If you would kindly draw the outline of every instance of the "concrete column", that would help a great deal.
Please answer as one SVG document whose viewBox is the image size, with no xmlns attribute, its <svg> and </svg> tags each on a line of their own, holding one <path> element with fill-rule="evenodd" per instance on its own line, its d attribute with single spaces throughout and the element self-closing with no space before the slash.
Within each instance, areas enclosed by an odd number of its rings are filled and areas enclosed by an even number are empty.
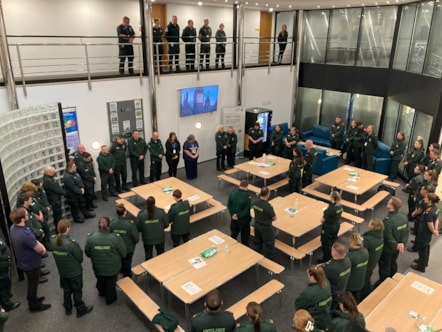
<svg viewBox="0 0 442 332">
<path fill-rule="evenodd" d="M 239 16 L 238 21 L 238 33 L 239 37 L 238 42 L 238 70 L 237 68 L 238 76 L 237 74 L 238 94 L 237 105 L 240 106 L 242 105 L 242 88 L 243 68 L 244 46 L 244 3 L 237 6 L 239 7 L 238 16 Z"/>
<path fill-rule="evenodd" d="M 152 131 L 157 131 L 158 129 L 157 113 L 156 94 L 155 72 L 154 67 L 153 47 L 152 16 L 152 2 L 149 0 L 145 0 L 145 27 L 147 39 L 144 44 L 146 49 L 147 58 L 148 78 L 148 85 L 150 101 L 151 115 L 151 121 Z M 149 135 L 146 133 L 147 137 Z"/>
<path fill-rule="evenodd" d="M 299 10 L 298 14 L 296 44 L 296 50 L 295 52 L 296 56 L 295 61 L 295 67 L 293 87 L 292 96 L 293 96 L 292 100 L 292 104 L 290 120 L 290 126 L 294 123 L 294 116 L 296 104 L 298 97 L 299 74 L 302 48 L 301 45 L 302 45 L 303 25 L 303 18 L 304 12 L 303 10 Z"/>
</svg>

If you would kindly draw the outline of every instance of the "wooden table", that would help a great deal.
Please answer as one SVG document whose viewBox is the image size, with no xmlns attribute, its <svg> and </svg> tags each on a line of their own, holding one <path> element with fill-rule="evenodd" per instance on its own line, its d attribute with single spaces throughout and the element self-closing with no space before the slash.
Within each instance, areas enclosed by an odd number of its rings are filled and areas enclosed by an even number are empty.
<svg viewBox="0 0 442 332">
<path fill-rule="evenodd" d="M 348 166 L 343 166 L 335 170 L 319 177 L 314 180 L 324 185 L 330 186 L 332 191 L 335 188 L 340 189 L 338 190 L 349 192 L 355 195 L 355 202 L 357 202 L 357 196 L 363 194 L 380 183 L 388 177 L 385 175 L 354 167 Z M 354 172 L 358 173 L 358 177 L 353 181 L 348 181 L 351 177 L 349 172 Z"/>
<path fill-rule="evenodd" d="M 234 167 L 242 171 L 246 172 L 248 177 L 248 173 L 261 178 L 264 180 L 264 186 L 268 185 L 267 184 L 267 180 L 276 176 L 283 174 L 287 172 L 291 161 L 288 159 L 271 155 L 266 155 L 266 157 L 262 157 L 239 164 L 235 165 Z M 274 165 L 269 165 L 270 162 L 274 162 Z"/>
<path fill-rule="evenodd" d="M 296 236 L 297 238 L 307 233 L 321 225 L 320 221 L 323 215 L 323 210 L 329 205 L 326 203 L 297 193 L 293 193 L 287 196 L 278 198 L 270 201 L 274 209 L 278 219 L 272 223 L 275 228 L 292 236 L 293 245 L 295 245 Z M 298 204 L 297 213 L 292 216 L 285 209 L 289 207 L 295 207 L 294 203 L 297 198 Z"/>
<path fill-rule="evenodd" d="M 433 329 L 437 330 L 442 328 L 442 313 L 439 311 L 442 306 L 442 285 L 431 280 L 410 271 L 388 294 L 366 318 L 366 328 L 371 331 L 385 331 L 388 326 L 399 332 L 414 332 L 418 330 L 416 323 L 416 319 L 410 317 L 409 312 L 413 311 L 426 317 L 423 323 L 428 324 L 433 320 L 431 325 Z"/>
<path fill-rule="evenodd" d="M 179 188 L 182 192 L 182 198 L 189 201 L 189 202 L 195 209 L 195 206 L 212 198 L 212 195 L 206 193 L 198 188 L 194 187 L 183 181 L 174 177 L 170 177 L 165 179 L 148 184 L 132 188 L 131 190 L 136 194 L 145 200 L 150 196 L 155 197 L 156 205 L 168 211 L 171 204 L 176 203 L 171 193 L 164 192 L 163 189 L 167 187 L 172 187 L 174 190 Z"/>
</svg>

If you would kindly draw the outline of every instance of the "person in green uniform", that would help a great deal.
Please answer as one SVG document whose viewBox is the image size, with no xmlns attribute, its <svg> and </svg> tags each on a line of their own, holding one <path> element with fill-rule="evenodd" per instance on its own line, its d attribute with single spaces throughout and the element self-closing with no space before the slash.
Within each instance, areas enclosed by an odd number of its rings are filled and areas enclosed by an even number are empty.
<svg viewBox="0 0 442 332">
<path fill-rule="evenodd" d="M 182 39 L 185 44 L 186 62 L 186 70 L 189 71 L 193 71 L 195 70 L 196 40 L 196 29 L 194 28 L 194 24 L 193 20 L 188 20 L 188 24 L 186 28 L 183 29 L 182 35 Z"/>
<path fill-rule="evenodd" d="M 8 246 L 5 241 L 0 238 L 0 307 L 8 311 L 14 310 L 20 306 L 20 302 L 15 302 L 11 301 L 12 276 L 11 271 L 11 252 Z"/>
<path fill-rule="evenodd" d="M 162 171 L 162 160 L 164 156 L 164 148 L 162 143 L 159 138 L 159 134 L 157 131 L 153 131 L 151 139 L 147 146 L 150 153 L 150 183 L 160 180 Z"/>
<path fill-rule="evenodd" d="M 216 152 L 216 169 L 219 171 L 225 170 L 225 160 L 227 148 L 228 140 L 228 138 L 227 134 L 224 130 L 224 126 L 222 125 L 218 125 L 217 130 L 215 134 Z"/>
<path fill-rule="evenodd" d="M 423 221 L 423 215 L 427 208 L 428 207 L 425 198 L 429 193 L 434 193 L 434 187 L 427 185 L 423 185 L 420 190 L 419 195 L 416 195 L 415 210 L 411 214 L 412 219 L 414 219 L 414 226 L 413 231 L 415 238 L 412 248 L 407 248 L 407 251 L 412 252 L 418 252 L 418 240 L 419 236 L 420 226 Z"/>
<path fill-rule="evenodd" d="M 351 262 L 351 271 L 349 279 L 347 285 L 347 291 L 350 291 L 354 297 L 356 301 L 356 303 L 360 303 L 361 291 L 364 285 L 367 267 L 369 258 L 369 254 L 367 248 L 363 247 L 363 239 L 360 233 L 355 232 L 355 233 L 350 234 L 349 239 L 348 237 L 349 249 L 348 256 Z"/>
<path fill-rule="evenodd" d="M 262 319 L 263 310 L 261 305 L 257 303 L 252 301 L 247 304 L 246 310 L 246 314 L 249 319 L 249 322 L 240 323 L 236 324 L 235 331 L 242 332 L 253 332 L 257 331 L 264 332 L 277 332 L 276 328 L 272 319 Z"/>
<path fill-rule="evenodd" d="M 87 151 L 82 154 L 82 162 L 77 165 L 77 171 L 81 178 L 84 188 L 84 192 L 83 196 L 86 208 L 89 212 L 94 210 L 93 201 L 95 195 L 94 188 L 97 179 L 93 164 L 92 157 Z"/>
<path fill-rule="evenodd" d="M 391 158 L 389 179 L 390 181 L 394 181 L 396 179 L 399 168 L 399 165 L 404 156 L 405 148 L 405 133 L 403 132 L 398 132 L 397 135 L 396 139 L 393 143 L 390 148 L 390 154 Z"/>
<path fill-rule="evenodd" d="M 356 167 L 361 167 L 362 165 L 362 157 L 364 145 L 365 137 L 365 133 L 364 126 L 361 122 L 357 122 L 356 125 L 357 131 L 354 140 L 354 147 L 355 163 Z"/>
<path fill-rule="evenodd" d="M 297 147 L 297 144 L 299 140 L 299 136 L 297 133 L 296 127 L 292 126 L 289 131 L 289 132 L 285 138 L 284 141 L 283 154 L 282 152 L 283 156 L 284 157 L 288 159 L 292 159 L 293 155 L 293 149 Z"/>
<path fill-rule="evenodd" d="M 165 234 L 164 229 L 168 227 L 169 223 L 168 217 L 164 210 L 155 206 L 155 197 L 149 196 L 146 201 L 146 209 L 139 212 L 136 221 L 138 231 L 141 232 L 145 253 L 145 260 L 150 260 L 153 256 L 153 247 L 155 246 L 157 255 L 162 254 L 165 250 Z"/>
<path fill-rule="evenodd" d="M 229 168 L 233 168 L 235 164 L 236 152 L 238 140 L 237 134 L 235 132 L 234 128 L 230 125 L 227 132 L 227 149 L 226 153 L 227 159 L 227 164 Z"/>
<path fill-rule="evenodd" d="M 314 319 L 315 325 L 318 329 L 326 330 L 330 320 L 330 311 L 332 300 L 330 284 L 326 277 L 325 273 L 322 267 L 317 265 L 311 265 L 307 270 L 307 275 L 309 282 L 307 287 L 303 289 L 296 299 L 295 302 L 295 310 L 305 309 L 311 314 Z"/>
<path fill-rule="evenodd" d="M 158 18 L 154 18 L 154 25 L 152 29 L 153 45 L 153 50 L 155 66 L 156 70 L 159 69 L 160 73 L 162 73 L 162 59 L 164 52 L 163 39 L 164 33 L 163 29 L 160 25 L 160 19 Z"/>
<path fill-rule="evenodd" d="M 378 219 L 371 219 L 368 224 L 368 231 L 363 234 L 363 242 L 364 248 L 368 249 L 368 260 L 366 272 L 364 280 L 364 286 L 361 292 L 361 301 L 367 297 L 370 293 L 372 288 L 371 279 L 374 269 L 378 263 L 381 255 L 384 244 L 383 231 L 384 233 L 384 225 L 382 221 Z"/>
<path fill-rule="evenodd" d="M 117 204 L 116 213 L 117 217 L 111 220 L 110 228 L 110 232 L 117 234 L 122 238 L 126 246 L 127 251 L 126 256 L 122 259 L 122 263 L 121 272 L 124 277 L 130 277 L 131 275 L 132 259 L 136 244 L 139 242 L 139 234 L 135 223 L 133 219 L 127 217 L 127 212 L 123 203 Z"/>
<path fill-rule="evenodd" d="M 36 214 L 32 207 L 33 201 L 32 195 L 28 193 L 19 193 L 17 200 L 17 208 L 24 207 L 28 213 L 28 218 L 25 223 L 28 228 L 30 229 L 35 236 L 38 241 L 43 241 L 44 237 L 44 231 L 42 227 L 43 216 L 41 212 Z"/>
<path fill-rule="evenodd" d="M 321 330 L 315 327 L 315 322 L 313 318 L 308 311 L 303 309 L 299 309 L 294 313 L 292 327 L 293 328 L 295 332 L 323 332 L 323 330 Z"/>
<path fill-rule="evenodd" d="M 132 137 L 129 139 L 128 144 L 132 174 L 132 187 L 138 186 L 141 182 L 141 184 L 145 184 L 144 168 L 144 164 L 145 156 L 147 152 L 147 145 L 144 139 L 142 138 L 137 130 L 132 131 Z M 139 177 L 136 176 L 139 174 Z"/>
<path fill-rule="evenodd" d="M 318 155 L 318 153 L 314 147 L 313 148 L 313 143 L 311 140 L 307 140 L 305 144 L 306 150 L 306 152 L 304 156 L 304 170 L 302 180 L 302 184 L 304 188 L 313 182 L 313 173 Z"/>
<path fill-rule="evenodd" d="M 409 182 L 413 176 L 414 178 L 414 168 L 419 164 L 420 164 L 424 156 L 423 141 L 422 139 L 417 139 L 414 143 L 413 149 L 409 150 L 406 157 L 404 161 L 404 166 L 407 177 L 407 179 Z"/>
<path fill-rule="evenodd" d="M 261 157 L 263 152 L 263 142 L 262 144 L 263 136 L 263 131 L 260 127 L 260 126 L 259 122 L 255 122 L 254 126 L 253 127 L 249 129 L 248 136 L 249 144 L 248 142 L 249 152 L 249 160 L 253 160 L 252 159 Z"/>
<path fill-rule="evenodd" d="M 358 311 L 357 304 L 354 298 L 350 292 L 346 292 L 341 294 L 339 298 L 339 311 L 336 310 L 332 312 L 332 319 L 330 323 L 328 331 L 331 332 L 366 332 L 365 323 L 365 319 L 363 315 Z"/>
<path fill-rule="evenodd" d="M 171 205 L 167 215 L 170 223 L 171 223 L 171 237 L 174 247 L 179 246 L 181 238 L 184 243 L 189 241 L 190 233 L 190 205 L 188 201 L 182 199 L 182 193 L 180 189 L 175 189 L 172 194 L 175 201 L 175 203 Z"/>
<path fill-rule="evenodd" d="M 231 221 L 230 225 L 231 235 L 232 238 L 237 239 L 238 234 L 241 233 L 241 243 L 249 247 L 250 228 L 250 224 L 251 218 L 250 214 L 251 204 L 251 199 L 248 193 L 248 184 L 247 180 L 242 180 L 240 183 L 239 188 L 235 189 L 228 197 L 227 207 L 231 216 Z"/>
<path fill-rule="evenodd" d="M 411 268 L 421 272 L 425 272 L 425 270 L 428 265 L 430 250 L 430 244 L 432 235 L 439 236 L 439 217 L 440 209 L 436 205 L 440 200 L 438 196 L 434 193 L 428 193 L 424 199 L 427 206 L 426 210 L 423 212 L 422 221 L 420 224 L 419 234 L 417 238 L 419 258 L 413 262 L 415 263 L 411 265 Z"/>
<path fill-rule="evenodd" d="M 293 158 L 289 165 L 289 169 L 287 173 L 287 174 L 289 178 L 289 184 L 290 190 L 293 194 L 293 192 L 301 193 L 302 181 L 302 170 L 304 166 L 304 160 L 303 155 L 300 149 L 296 147 L 293 151 Z"/>
<path fill-rule="evenodd" d="M 437 174 L 438 177 L 441 172 L 442 168 L 442 162 L 440 158 L 440 148 L 434 148 L 430 151 L 429 155 L 430 157 L 430 161 L 428 165 L 427 166 L 427 170 L 434 170 L 438 173 Z"/>
<path fill-rule="evenodd" d="M 179 44 L 180 28 L 177 22 L 177 16 L 173 15 L 170 23 L 166 26 L 165 37 L 168 42 L 169 64 L 169 72 L 172 72 L 172 67 L 175 63 L 177 73 L 180 71 L 179 62 L 179 57 L 180 51 Z"/>
<path fill-rule="evenodd" d="M 113 155 L 109 153 L 109 147 L 106 145 L 101 145 L 101 151 L 97 158 L 97 162 L 100 175 L 101 185 L 101 192 L 103 200 L 108 201 L 109 194 L 114 197 L 119 197 L 115 187 L 115 182 L 114 173 L 115 163 Z"/>
<path fill-rule="evenodd" d="M 124 69 L 126 57 L 128 60 L 128 68 L 129 74 L 133 74 L 133 65 L 134 53 L 132 44 L 135 37 L 135 31 L 131 26 L 129 17 L 124 16 L 122 20 L 122 24 L 117 27 L 117 32 L 119 47 L 119 71 L 120 75 L 124 75 Z"/>
<path fill-rule="evenodd" d="M 339 242 L 335 242 L 332 247 L 332 259 L 320 265 L 324 270 L 326 276 L 330 284 L 332 296 L 332 301 L 331 310 L 337 309 L 338 304 L 338 296 L 345 291 L 350 274 L 351 270 L 351 264 L 350 260 L 347 256 L 347 249 L 344 244 Z"/>
<path fill-rule="evenodd" d="M 333 243 L 337 240 L 339 230 L 340 226 L 340 218 L 343 211 L 343 208 L 341 204 L 341 197 L 338 191 L 333 191 L 330 195 L 330 200 L 331 202 L 326 210 L 324 210 L 323 216 L 321 219 L 322 228 L 321 233 L 321 244 L 323 255 L 322 259 L 318 261 L 319 263 L 326 262 L 331 259 L 331 251 Z"/>
<path fill-rule="evenodd" d="M 93 310 L 93 306 L 86 306 L 82 297 L 83 279 L 82 268 L 83 256 L 83 252 L 79 244 L 69 236 L 70 230 L 70 222 L 65 219 L 61 219 L 57 226 L 57 230 L 58 234 L 53 236 L 51 240 L 53 251 L 52 251 L 54 258 L 60 277 L 60 286 L 63 290 L 64 298 L 63 306 L 64 306 L 66 315 L 69 316 L 72 314 L 72 297 L 77 313 L 77 317 L 81 317 L 89 313 Z"/>
<path fill-rule="evenodd" d="M 409 182 L 405 185 L 405 189 L 403 190 L 409 194 L 408 199 L 408 215 L 407 215 L 409 220 L 412 221 L 413 219 L 411 215 L 415 209 L 416 204 L 415 200 L 416 196 L 416 191 L 420 188 L 421 188 L 424 182 L 424 178 L 425 166 L 423 165 L 416 165 L 414 171 L 414 176 L 411 178 L 409 178 Z"/>
<path fill-rule="evenodd" d="M 355 151 L 355 138 L 357 137 L 358 131 L 357 126 L 357 122 L 356 120 L 352 120 L 350 126 L 347 131 L 346 140 L 347 145 L 346 150 L 346 164 L 350 164 L 356 160 Z"/>
<path fill-rule="evenodd" d="M 374 167 L 374 155 L 376 151 L 378 144 L 378 138 L 374 133 L 374 127 L 373 125 L 369 125 L 368 127 L 367 125 L 366 133 L 364 137 L 364 141 L 362 153 L 362 168 L 371 171 L 373 171 Z"/>
<path fill-rule="evenodd" d="M 49 213 L 51 210 L 47 195 L 42 185 L 42 181 L 39 179 L 32 179 L 30 182 L 34 184 L 36 186 L 36 190 L 33 195 L 33 199 L 37 202 L 43 214 L 45 222 L 48 223 L 49 219 Z"/>
<path fill-rule="evenodd" d="M 275 212 L 271 204 L 269 204 L 268 200 L 270 196 L 270 191 L 267 187 L 261 189 L 259 199 L 252 203 L 252 207 L 254 211 L 255 226 L 255 235 L 254 240 L 255 250 L 262 254 L 264 248 L 264 256 L 272 260 L 273 260 L 274 256 L 274 252 L 275 236 L 274 231 L 272 227 L 272 222 L 277 219 Z"/>
<path fill-rule="evenodd" d="M 391 277 L 397 272 L 397 260 L 399 253 L 403 252 L 409 237 L 408 218 L 398 211 L 402 207 L 402 203 L 400 199 L 396 197 L 392 197 L 387 204 L 388 215 L 384 220 L 384 246 L 379 262 L 379 279 L 375 286 L 376 287 L 386 279 L 386 278 Z"/>
<path fill-rule="evenodd" d="M 48 200 L 51 206 L 53 213 L 53 221 L 56 229 L 58 221 L 62 219 L 62 208 L 61 204 L 62 196 L 64 196 L 64 191 L 60 185 L 55 179 L 56 171 L 54 167 L 50 165 L 44 167 L 43 172 L 44 173 L 43 178 L 43 186 L 47 194 Z"/>
<path fill-rule="evenodd" d="M 282 141 L 283 135 L 283 131 L 281 125 L 277 124 L 273 130 L 272 131 L 270 136 L 271 148 L 271 153 L 276 156 L 280 156 L 282 155 L 283 143 L 283 139 Z"/>
<path fill-rule="evenodd" d="M 232 313 L 230 312 L 221 310 L 223 303 L 222 299 L 221 299 L 219 290 L 217 289 L 211 291 L 206 295 L 204 304 L 205 310 L 201 312 L 196 314 L 192 317 L 191 326 L 191 332 L 206 332 L 210 331 L 225 332 L 233 332 L 235 327 L 235 321 Z"/>
<path fill-rule="evenodd" d="M 217 70 L 219 67 L 219 63 L 221 64 L 221 68 L 224 69 L 225 68 L 225 64 L 224 59 L 226 51 L 226 40 L 227 42 L 226 34 L 224 30 L 224 25 L 222 22 L 219 26 L 219 28 L 216 32 L 215 36 L 216 42 L 216 58 L 215 65 Z"/>
<path fill-rule="evenodd" d="M 112 144 L 110 148 L 110 153 L 113 155 L 115 164 L 114 170 L 115 184 L 116 191 L 120 193 L 124 192 L 129 190 L 127 183 L 127 156 L 126 158 L 127 150 L 127 145 L 125 139 L 122 135 L 119 135 Z"/>
<path fill-rule="evenodd" d="M 210 70 L 210 53 L 211 49 L 210 40 L 212 36 L 212 30 L 210 26 L 209 25 L 209 20 L 207 17 L 203 19 L 204 23 L 203 25 L 199 30 L 199 32 L 198 37 L 201 43 L 200 50 L 200 70 L 203 70 L 203 65 L 205 61 L 205 66 L 206 70 Z"/>
<path fill-rule="evenodd" d="M 85 249 L 85 255 L 91 259 L 93 270 L 97 280 L 96 287 L 100 296 L 105 296 L 106 300 L 106 305 L 109 305 L 116 301 L 117 297 L 116 290 L 116 283 L 118 274 L 121 270 L 122 263 L 122 259 L 126 256 L 127 252 L 126 246 L 122 238 L 117 234 L 110 232 L 110 219 L 107 217 L 101 217 L 98 222 L 98 232 L 94 232 L 89 234 L 86 240 Z"/>
<path fill-rule="evenodd" d="M 0 306 L 0 332 L 2 332 L 4 331 L 4 327 L 6 322 L 9 318 L 9 314 L 5 311 L 5 309 Z"/>
<path fill-rule="evenodd" d="M 341 118 L 339 115 L 337 115 L 333 124 L 330 128 L 329 136 L 332 150 L 333 149 L 340 150 L 342 146 L 344 137 L 345 125 L 342 123 Z"/>
</svg>

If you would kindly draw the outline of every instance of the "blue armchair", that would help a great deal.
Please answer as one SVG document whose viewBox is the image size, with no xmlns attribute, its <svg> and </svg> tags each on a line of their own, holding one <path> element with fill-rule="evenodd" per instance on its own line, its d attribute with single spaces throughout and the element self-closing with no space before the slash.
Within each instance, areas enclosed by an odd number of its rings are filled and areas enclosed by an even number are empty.
<svg viewBox="0 0 442 332">
<path fill-rule="evenodd" d="M 382 174 L 389 175 L 390 171 L 390 164 L 391 160 L 390 151 L 390 146 L 387 145 L 382 142 L 378 141 L 378 146 L 375 153 L 374 160 L 374 172 Z"/>
<path fill-rule="evenodd" d="M 318 125 L 314 125 L 312 130 L 306 131 L 307 132 L 302 132 L 301 136 L 304 141 L 311 140 L 312 140 L 314 144 L 321 145 L 321 146 L 330 147 L 331 145 L 329 135 L 330 137 L 330 131 L 329 127 Z"/>
<path fill-rule="evenodd" d="M 314 174 L 318 175 L 322 175 L 327 173 L 338 168 L 339 156 L 335 155 L 327 156 L 326 151 L 326 150 L 321 149 L 317 149 L 315 150 L 319 153 L 318 154 L 314 170 Z M 306 152 L 305 146 L 302 146 L 298 145 L 298 146 L 301 150 L 304 156 Z"/>
</svg>

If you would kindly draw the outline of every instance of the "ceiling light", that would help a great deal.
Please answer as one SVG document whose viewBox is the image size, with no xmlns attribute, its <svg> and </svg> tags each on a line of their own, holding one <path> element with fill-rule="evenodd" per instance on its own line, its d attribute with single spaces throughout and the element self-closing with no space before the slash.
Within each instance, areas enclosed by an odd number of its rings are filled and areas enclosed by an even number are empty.
<svg viewBox="0 0 442 332">
<path fill-rule="evenodd" d="M 265 6 L 268 7 L 268 3 L 266 3 Z"/>
<path fill-rule="evenodd" d="M 279 4 L 277 4 L 276 7 L 279 8 Z"/>
<path fill-rule="evenodd" d="M 317 5 L 317 8 L 320 8 L 320 5 Z"/>
<path fill-rule="evenodd" d="M 269 12 L 273 12 L 273 8 L 269 8 Z"/>
<path fill-rule="evenodd" d="M 198 6 L 202 6 L 203 4 L 200 0 L 198 3 Z"/>
<path fill-rule="evenodd" d="M 335 8 L 335 5 L 332 5 L 332 8 Z"/>
<path fill-rule="evenodd" d="M 258 6 L 258 3 L 255 3 L 256 6 Z"/>
<path fill-rule="evenodd" d="M 195 128 L 197 129 L 201 129 L 202 127 L 202 123 L 199 121 L 195 123 Z"/>
<path fill-rule="evenodd" d="M 289 8 L 292 8 L 292 5 L 290 3 Z"/>
<path fill-rule="evenodd" d="M 365 4 L 364 3 L 361 4 L 364 8 Z"/>
<path fill-rule="evenodd" d="M 248 5 L 248 2 L 245 2 L 245 5 Z"/>
<path fill-rule="evenodd" d="M 390 4 L 390 1 L 386 1 L 386 4 Z"/>
</svg>

